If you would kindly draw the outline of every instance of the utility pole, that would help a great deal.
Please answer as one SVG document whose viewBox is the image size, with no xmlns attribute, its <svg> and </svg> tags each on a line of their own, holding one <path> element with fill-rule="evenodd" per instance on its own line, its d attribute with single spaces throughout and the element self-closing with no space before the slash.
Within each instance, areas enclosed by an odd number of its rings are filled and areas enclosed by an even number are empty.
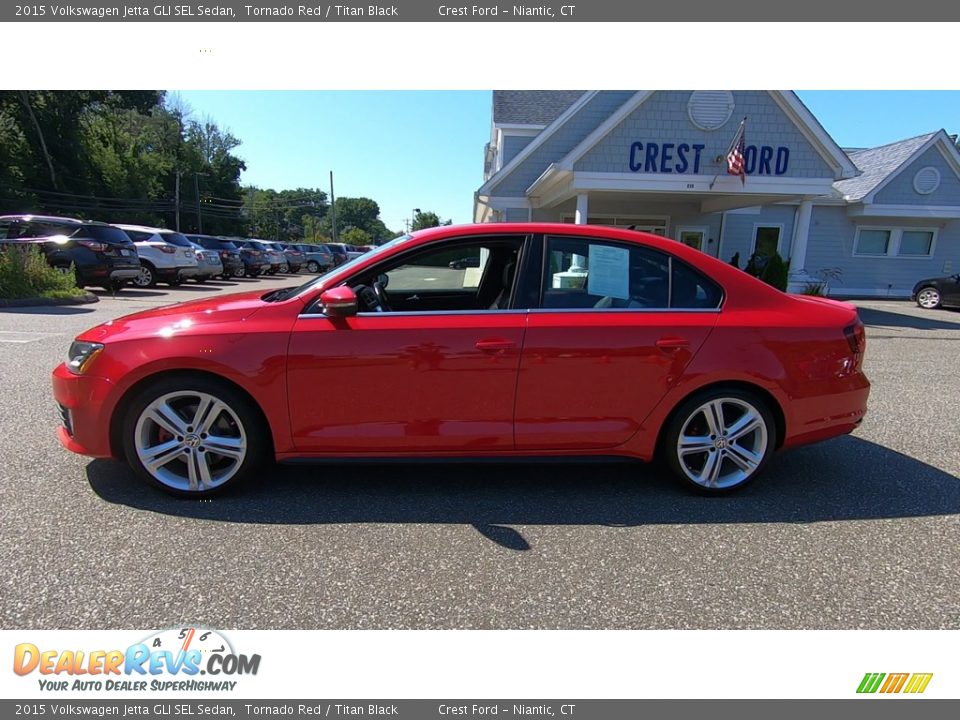
<svg viewBox="0 0 960 720">
<path fill-rule="evenodd" d="M 180 172 L 178 169 L 175 174 L 175 225 L 177 232 L 180 232 Z"/>
<path fill-rule="evenodd" d="M 332 239 L 335 243 L 337 240 L 336 217 L 333 172 L 330 170 L 330 185 L 331 207 Z"/>
<path fill-rule="evenodd" d="M 201 203 L 199 189 L 199 172 L 194 172 L 194 180 L 196 199 L 196 204 L 198 228 L 198 233 L 203 234 L 202 223 Z"/>
</svg>

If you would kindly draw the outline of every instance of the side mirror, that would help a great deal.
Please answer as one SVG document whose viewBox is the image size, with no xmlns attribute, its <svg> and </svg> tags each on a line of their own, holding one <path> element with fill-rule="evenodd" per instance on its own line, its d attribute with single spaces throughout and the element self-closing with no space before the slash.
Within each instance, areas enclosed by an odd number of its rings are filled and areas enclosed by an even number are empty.
<svg viewBox="0 0 960 720">
<path fill-rule="evenodd" d="M 324 291 L 320 297 L 320 303 L 324 314 L 330 317 L 347 317 L 356 315 L 358 311 L 358 304 L 357 297 L 353 289 L 347 286 L 340 286 Z"/>
</svg>

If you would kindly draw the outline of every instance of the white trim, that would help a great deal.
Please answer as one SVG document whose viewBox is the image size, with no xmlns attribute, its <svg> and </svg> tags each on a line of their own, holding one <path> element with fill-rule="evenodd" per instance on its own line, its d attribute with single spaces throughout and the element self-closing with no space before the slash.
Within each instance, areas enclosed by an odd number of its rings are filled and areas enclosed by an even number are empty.
<svg viewBox="0 0 960 720">
<path fill-rule="evenodd" d="M 934 260 L 939 229 L 935 227 L 910 227 L 857 225 L 855 233 L 852 250 L 852 257 L 859 258 L 909 260 Z M 857 247 L 858 241 L 862 230 L 885 231 L 890 233 L 886 254 L 857 253 Z M 903 255 L 899 254 L 902 237 L 904 231 L 909 232 L 927 232 L 932 234 L 932 238 L 929 253 L 924 255 Z"/>
<path fill-rule="evenodd" d="M 867 217 L 910 218 L 920 219 L 924 218 L 937 219 L 960 219 L 960 206 L 906 205 L 855 205 L 849 207 L 847 214 L 852 217 Z"/>
<path fill-rule="evenodd" d="M 829 165 L 836 171 L 834 180 L 850 179 L 861 174 L 860 170 L 826 131 L 817 119 L 802 102 L 794 91 L 767 91 L 776 104 L 786 111 L 793 121 L 795 125 Z"/>
<path fill-rule="evenodd" d="M 695 249 L 708 254 L 706 246 L 709 234 L 709 227 L 705 226 L 696 226 L 685 225 L 675 227 L 674 239 L 678 242 L 683 243 L 682 236 L 685 232 L 692 233 L 701 233 L 701 247 Z"/>
<path fill-rule="evenodd" d="M 549 139 L 591 100 L 597 95 L 599 91 L 587 91 L 576 101 L 551 123 L 530 143 L 522 150 L 501 170 L 484 183 L 478 191 L 481 196 L 489 193 L 524 162 L 532 153 Z"/>
<path fill-rule="evenodd" d="M 494 127 L 510 134 L 526 134 L 524 133 L 536 134 L 548 126 L 541 124 L 502 123 L 495 122 Z"/>
<path fill-rule="evenodd" d="M 776 251 L 783 258 L 782 246 L 784 233 L 784 223 L 762 222 L 758 222 L 753 225 L 752 238 L 750 256 L 756 254 L 757 234 L 758 228 L 778 228 L 778 235 Z"/>
<path fill-rule="evenodd" d="M 775 194 L 794 196 L 832 193 L 832 181 L 828 178 L 795 178 L 758 176 L 748 176 L 746 186 L 736 176 L 722 176 L 715 181 L 715 175 L 681 175 L 665 174 L 656 176 L 645 174 L 575 171 L 573 175 L 573 190 L 604 190 L 619 191 L 646 190 L 658 192 L 674 192 L 698 194 L 708 193 L 720 196 L 728 195 Z M 546 177 L 542 176 L 526 192 L 530 192 Z"/>
<path fill-rule="evenodd" d="M 638 108 L 652 95 L 654 91 L 638 91 L 625 103 L 621 106 L 593 131 L 569 152 L 557 164 L 560 169 L 572 171 L 575 163 L 579 160 L 633 112 Z"/>
<path fill-rule="evenodd" d="M 873 204 L 876 195 L 890 183 L 894 178 L 898 176 L 909 166 L 932 147 L 937 146 L 944 158 L 951 167 L 956 175 L 960 179 L 960 152 L 943 129 L 935 133 L 929 140 L 922 145 L 895 169 L 880 181 L 861 201 L 866 204 Z"/>
</svg>

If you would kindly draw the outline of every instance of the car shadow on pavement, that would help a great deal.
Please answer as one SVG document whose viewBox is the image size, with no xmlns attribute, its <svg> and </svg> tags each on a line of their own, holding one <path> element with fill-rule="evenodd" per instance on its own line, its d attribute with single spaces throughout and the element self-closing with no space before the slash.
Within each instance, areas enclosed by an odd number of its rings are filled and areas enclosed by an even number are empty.
<svg viewBox="0 0 960 720">
<path fill-rule="evenodd" d="M 123 463 L 95 459 L 87 467 L 88 480 L 96 493 L 106 501 L 158 513 L 225 522 L 269 524 L 417 523 L 470 524 L 494 543 L 517 551 L 531 548 L 521 531 L 508 526 L 541 525 L 585 525 L 624 526 L 719 523 L 802 523 L 960 514 L 960 479 L 895 451 L 855 437 L 845 437 L 775 457 L 761 479 L 738 493 L 722 497 L 704 497 L 688 492 L 654 466 L 631 462 L 587 463 L 578 461 L 523 463 L 340 463 L 269 467 L 257 481 L 207 501 L 176 499 L 143 484 Z"/>
<path fill-rule="evenodd" d="M 75 315 L 91 313 L 95 311 L 95 307 L 61 306 L 40 306 L 36 307 L 0 308 L 0 313 L 13 314 L 48 315 Z"/>
<path fill-rule="evenodd" d="M 934 315 L 930 317 L 920 317 L 908 314 L 861 307 L 858 312 L 862 322 L 867 326 L 900 327 L 925 330 L 960 330 L 960 322 L 949 321 L 949 314 L 945 317 L 936 315 L 942 311 L 929 311 Z"/>
</svg>

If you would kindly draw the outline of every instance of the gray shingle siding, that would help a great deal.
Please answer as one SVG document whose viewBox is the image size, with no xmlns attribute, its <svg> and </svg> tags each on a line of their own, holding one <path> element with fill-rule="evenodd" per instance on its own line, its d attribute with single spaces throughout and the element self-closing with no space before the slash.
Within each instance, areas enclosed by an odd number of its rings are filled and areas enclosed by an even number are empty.
<svg viewBox="0 0 960 720">
<path fill-rule="evenodd" d="M 507 208 L 504 213 L 504 220 L 507 222 L 528 222 L 528 215 L 529 211 L 527 209 Z"/>
<path fill-rule="evenodd" d="M 629 99 L 636 91 L 602 91 L 596 95 L 572 118 L 542 145 L 535 150 L 522 164 L 494 189 L 493 193 L 498 196 L 515 197 L 523 197 L 527 188 L 543 173 L 550 164 L 558 161 Z"/>
<path fill-rule="evenodd" d="M 493 95 L 493 123 L 547 125 L 558 117 L 586 91 L 568 90 L 494 90 Z"/>
<path fill-rule="evenodd" d="M 501 167 L 505 166 L 524 148 L 532 142 L 535 138 L 534 136 L 504 136 L 503 141 Z"/>
<path fill-rule="evenodd" d="M 848 155 L 861 172 L 857 178 L 835 182 L 834 186 L 840 195 L 847 198 L 852 202 L 860 200 L 867 195 L 887 177 L 894 172 L 914 153 L 933 137 L 934 133 L 927 134 L 877 147 L 854 152 L 850 151 Z"/>
<path fill-rule="evenodd" d="M 960 205 L 960 179 L 934 145 L 906 167 L 874 196 L 874 204 L 913 205 Z M 913 182 L 917 171 L 928 166 L 936 168 L 940 174 L 940 185 L 933 193 L 921 194 L 914 189 Z"/>
<path fill-rule="evenodd" d="M 706 147 L 701 156 L 700 174 L 714 174 L 726 168 L 723 163 L 715 163 L 714 158 L 725 154 L 743 117 L 748 116 L 745 134 L 746 145 L 787 146 L 790 152 L 787 177 L 834 177 L 833 171 L 769 95 L 763 91 L 734 91 L 734 111 L 727 123 L 716 130 L 704 131 L 691 122 L 687 109 L 691 91 L 658 91 L 649 98 L 575 165 L 575 170 L 601 172 L 631 172 L 629 165 L 631 144 L 635 141 L 648 142 L 703 143 Z"/>
</svg>

